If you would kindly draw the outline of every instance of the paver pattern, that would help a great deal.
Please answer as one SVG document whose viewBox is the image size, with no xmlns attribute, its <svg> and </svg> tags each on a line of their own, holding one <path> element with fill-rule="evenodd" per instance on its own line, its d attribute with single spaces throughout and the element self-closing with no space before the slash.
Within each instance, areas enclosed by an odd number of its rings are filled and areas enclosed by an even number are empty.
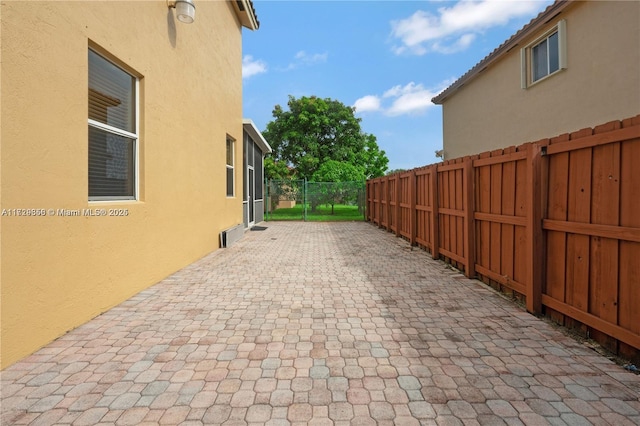
<svg viewBox="0 0 640 426">
<path fill-rule="evenodd" d="M 218 250 L 69 333 L 2 372 L 2 424 L 72 425 L 207 424 L 242 425 L 556 425 L 640 425 L 640 377 L 632 374 L 495 293 L 485 285 L 467 278 L 390 234 L 365 223 L 270 223 L 263 232 L 247 232 L 242 240 L 231 248 Z"/>
</svg>

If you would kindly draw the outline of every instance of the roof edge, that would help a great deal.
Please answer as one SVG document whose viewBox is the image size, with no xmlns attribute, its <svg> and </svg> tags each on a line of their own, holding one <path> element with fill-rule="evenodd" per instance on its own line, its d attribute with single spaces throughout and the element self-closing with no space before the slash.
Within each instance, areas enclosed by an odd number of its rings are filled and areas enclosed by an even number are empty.
<svg viewBox="0 0 640 426">
<path fill-rule="evenodd" d="M 431 99 L 432 103 L 440 105 L 450 96 L 465 84 L 473 79 L 486 69 L 490 65 L 498 60 L 505 54 L 510 51 L 516 46 L 525 38 L 538 30 L 550 20 L 560 13 L 576 0 L 557 0 L 540 13 L 527 24 L 468 71 L 461 77 L 435 97 Z"/>
<path fill-rule="evenodd" d="M 251 119 L 245 118 L 243 120 L 243 128 L 249 135 L 260 147 L 263 153 L 271 153 L 272 149 L 269 144 L 258 129 L 254 122 Z"/>
<path fill-rule="evenodd" d="M 260 24 L 258 20 L 252 0 L 231 0 L 237 15 L 242 25 L 243 26 L 251 30 L 256 30 L 259 28 Z"/>
</svg>

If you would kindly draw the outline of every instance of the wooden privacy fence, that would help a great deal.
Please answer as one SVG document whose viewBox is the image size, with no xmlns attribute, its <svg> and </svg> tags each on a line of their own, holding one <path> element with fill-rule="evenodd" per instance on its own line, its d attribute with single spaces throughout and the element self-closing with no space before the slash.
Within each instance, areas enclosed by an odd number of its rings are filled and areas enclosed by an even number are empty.
<svg viewBox="0 0 640 426">
<path fill-rule="evenodd" d="M 446 259 L 464 271 L 468 277 L 477 277 L 498 284 L 524 296 L 527 310 L 533 313 L 544 313 L 567 325 L 580 327 L 611 349 L 627 352 L 640 349 L 640 172 L 633 169 L 640 166 L 640 115 L 635 117 L 536 142 L 461 158 L 367 181 L 367 220 L 429 250 L 433 257 Z"/>
</svg>

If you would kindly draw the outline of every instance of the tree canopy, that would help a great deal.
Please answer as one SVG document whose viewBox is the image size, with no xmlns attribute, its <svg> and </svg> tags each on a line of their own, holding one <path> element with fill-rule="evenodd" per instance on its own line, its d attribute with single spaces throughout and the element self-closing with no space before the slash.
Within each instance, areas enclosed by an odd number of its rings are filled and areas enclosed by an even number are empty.
<svg viewBox="0 0 640 426">
<path fill-rule="evenodd" d="M 387 168 L 388 160 L 384 151 L 379 149 L 375 136 L 362 132 L 360 125 L 361 119 L 355 117 L 353 108 L 331 98 L 306 97 L 296 98 L 289 95 L 288 112 L 277 104 L 272 112 L 274 120 L 268 123 L 263 135 L 273 149 L 270 159 L 265 164 L 265 172 L 269 178 L 281 179 L 290 177 L 312 179 L 321 166 L 330 160 L 350 164 L 362 170 L 364 178 L 383 176 Z"/>
<path fill-rule="evenodd" d="M 345 204 L 358 204 L 360 211 L 363 203 L 364 183 L 365 176 L 363 168 L 347 162 L 342 162 L 334 160 L 326 160 L 312 176 L 313 183 L 309 183 L 310 187 L 308 200 L 309 198 L 313 212 L 319 204 L 330 204 L 332 207 L 332 215 L 334 212 L 334 207 L 336 203 Z"/>
<path fill-rule="evenodd" d="M 365 173 L 363 168 L 347 162 L 342 162 L 334 160 L 326 160 L 313 175 L 312 180 L 319 182 L 363 182 L 365 179 Z"/>
<path fill-rule="evenodd" d="M 408 171 L 405 169 L 400 168 L 398 169 L 387 170 L 386 175 L 389 176 L 398 173 L 402 173 Z"/>
</svg>

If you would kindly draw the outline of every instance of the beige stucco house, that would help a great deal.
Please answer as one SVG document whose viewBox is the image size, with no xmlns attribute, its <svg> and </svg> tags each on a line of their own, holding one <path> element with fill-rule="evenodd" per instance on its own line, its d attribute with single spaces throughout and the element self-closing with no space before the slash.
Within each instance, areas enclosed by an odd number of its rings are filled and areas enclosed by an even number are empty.
<svg viewBox="0 0 640 426">
<path fill-rule="evenodd" d="M 103 1 L 71 1 L 39 2 L 7 0 L 1 6 L 1 304 L 2 369 L 220 246 L 220 232 L 243 223 L 242 28 L 258 29 L 258 22 L 251 0 L 223 1 L 195 0 L 195 21 L 186 24 L 193 1 L 178 3 L 175 9 L 165 0 L 123 2 Z"/>
<path fill-rule="evenodd" d="M 518 32 L 431 101 L 443 107 L 444 159 L 450 159 L 546 138 L 615 120 L 623 119 L 640 114 L 640 1 L 556 1 Z"/>
</svg>

